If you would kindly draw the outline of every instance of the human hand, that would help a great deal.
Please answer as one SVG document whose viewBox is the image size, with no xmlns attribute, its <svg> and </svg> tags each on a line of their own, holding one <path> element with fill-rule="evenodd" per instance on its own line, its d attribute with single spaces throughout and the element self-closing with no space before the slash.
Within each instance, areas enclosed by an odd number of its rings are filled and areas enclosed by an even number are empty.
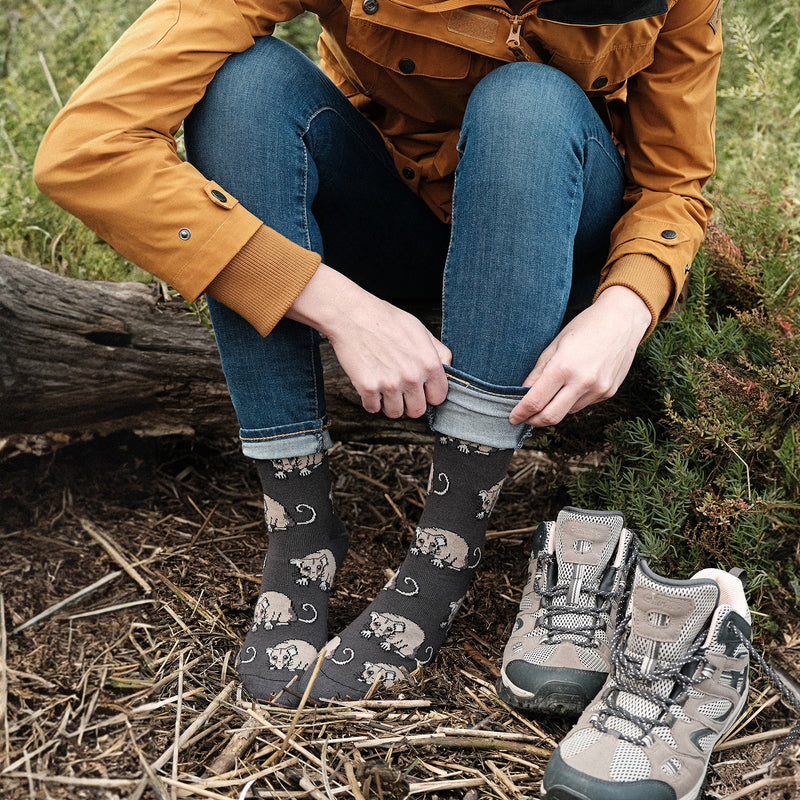
<svg viewBox="0 0 800 800">
<path fill-rule="evenodd" d="M 613 396 L 628 373 L 637 348 L 652 321 L 650 312 L 643 300 L 631 290 L 623 286 L 611 286 L 602 292 L 594 304 L 574 318 L 542 353 L 523 385 L 531 388 L 511 412 L 509 419 L 513 425 L 523 422 L 539 427 L 557 424 L 568 414 Z"/>
<path fill-rule="evenodd" d="M 445 399 L 448 386 L 442 363 L 450 364 L 452 356 L 449 350 L 412 315 L 376 297 L 334 270 L 322 264 L 287 313 L 287 317 L 310 325 L 328 337 L 340 363 L 361 398 L 363 407 L 371 414 L 383 410 L 387 417 L 399 419 L 405 412 L 410 418 L 424 415 L 428 403 L 436 406 Z"/>
</svg>

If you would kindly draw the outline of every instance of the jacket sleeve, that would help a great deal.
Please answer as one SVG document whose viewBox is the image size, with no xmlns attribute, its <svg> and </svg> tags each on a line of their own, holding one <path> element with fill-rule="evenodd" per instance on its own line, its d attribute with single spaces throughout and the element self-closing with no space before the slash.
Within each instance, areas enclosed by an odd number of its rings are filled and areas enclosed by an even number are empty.
<svg viewBox="0 0 800 800">
<path fill-rule="evenodd" d="M 626 159 L 625 212 L 612 232 L 609 255 L 597 294 L 611 285 L 624 285 L 636 291 L 647 303 L 653 316 L 653 326 L 670 313 L 681 291 L 692 262 L 702 241 L 712 207 L 700 192 L 715 168 L 714 135 L 716 85 L 722 46 L 719 24 L 720 0 L 676 0 L 658 37 L 652 63 L 629 81 L 622 133 Z"/>
<path fill-rule="evenodd" d="M 175 134 L 215 73 L 229 55 L 247 49 L 257 36 L 271 34 L 275 23 L 302 13 L 301 0 L 157 0 L 106 54 L 54 120 L 42 141 L 33 171 L 38 187 L 58 204 L 76 216 L 124 256 L 175 287 L 186 298 L 193 301 L 229 264 L 246 265 L 250 286 L 227 292 L 226 300 L 244 299 L 239 310 L 265 335 L 283 315 L 317 268 L 321 259 L 266 227 L 224 189 L 208 180 L 177 155 Z"/>
</svg>

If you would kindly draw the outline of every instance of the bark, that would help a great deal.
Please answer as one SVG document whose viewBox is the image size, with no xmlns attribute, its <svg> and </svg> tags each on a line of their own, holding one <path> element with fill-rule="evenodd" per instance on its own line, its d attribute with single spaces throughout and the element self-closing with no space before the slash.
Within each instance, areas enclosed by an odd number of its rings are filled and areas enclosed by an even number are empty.
<svg viewBox="0 0 800 800">
<path fill-rule="evenodd" d="M 85 281 L 60 276 L 0 253 L 0 448 L 36 449 L 128 430 L 141 435 L 194 434 L 205 436 L 236 435 L 237 426 L 211 332 L 187 311 L 181 299 L 165 298 L 158 285 Z M 334 439 L 368 441 L 424 442 L 430 438 L 423 420 L 390 420 L 382 415 L 367 415 L 327 342 L 323 342 L 323 361 L 326 378 L 326 395 Z M 435 314 L 428 314 L 426 322 L 436 325 Z"/>
</svg>

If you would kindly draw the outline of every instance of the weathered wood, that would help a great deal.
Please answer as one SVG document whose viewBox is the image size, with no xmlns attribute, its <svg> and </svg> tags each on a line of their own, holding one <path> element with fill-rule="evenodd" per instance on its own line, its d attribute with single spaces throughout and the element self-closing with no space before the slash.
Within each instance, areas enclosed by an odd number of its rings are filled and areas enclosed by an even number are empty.
<svg viewBox="0 0 800 800">
<path fill-rule="evenodd" d="M 235 435 L 237 428 L 211 332 L 187 313 L 181 299 L 165 299 L 158 287 L 136 283 L 89 282 L 60 276 L 0 253 L 0 440 L 0 448 L 31 439 L 47 444 L 61 443 L 128 430 L 141 435 L 198 434 L 210 436 Z M 331 347 L 325 342 L 322 349 L 328 407 L 334 438 L 363 441 L 430 441 L 423 420 L 394 420 L 364 412 L 356 393 L 340 368 Z"/>
</svg>

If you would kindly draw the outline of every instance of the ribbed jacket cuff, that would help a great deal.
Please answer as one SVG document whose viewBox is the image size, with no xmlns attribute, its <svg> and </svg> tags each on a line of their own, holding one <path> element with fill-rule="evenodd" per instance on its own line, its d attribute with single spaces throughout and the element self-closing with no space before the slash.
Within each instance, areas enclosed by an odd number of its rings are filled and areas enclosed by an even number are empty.
<svg viewBox="0 0 800 800">
<path fill-rule="evenodd" d="M 635 292 L 647 306 L 651 313 L 652 321 L 643 339 L 650 335 L 658 322 L 669 314 L 673 305 L 672 298 L 677 295 L 670 270 L 655 257 L 645 254 L 626 254 L 613 263 L 605 277 L 601 282 L 595 295 L 595 299 L 603 291 L 610 286 L 617 285 L 625 286 Z"/>
<path fill-rule="evenodd" d="M 314 274 L 321 261 L 320 255 L 300 247 L 267 226 L 262 226 L 207 287 L 207 293 L 245 318 L 263 335 L 267 335 L 283 316 Z"/>
</svg>

